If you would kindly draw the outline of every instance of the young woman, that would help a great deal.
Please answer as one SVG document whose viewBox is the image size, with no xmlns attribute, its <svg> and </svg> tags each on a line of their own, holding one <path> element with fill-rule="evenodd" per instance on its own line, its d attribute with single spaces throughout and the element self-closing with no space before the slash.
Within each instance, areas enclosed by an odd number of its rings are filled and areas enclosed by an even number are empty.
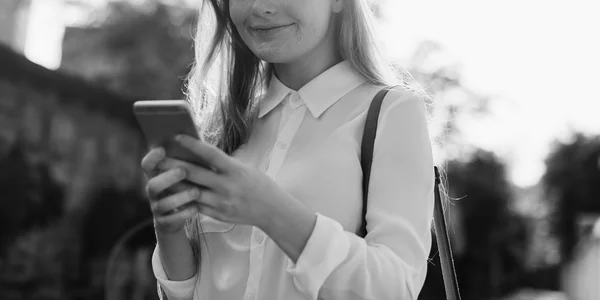
<svg viewBox="0 0 600 300">
<path fill-rule="evenodd" d="M 203 10 L 196 40 L 197 60 L 188 85 L 190 99 L 200 111 L 204 142 L 185 136 L 175 140 L 211 164 L 204 167 L 165 157 L 165 149 L 153 148 L 143 159 L 142 166 L 148 178 L 147 191 L 155 221 L 157 241 L 152 263 L 160 289 L 170 300 L 181 299 L 416 299 L 424 282 L 431 242 L 434 189 L 433 161 L 423 94 L 405 86 L 390 91 L 382 104 L 374 152 L 366 218 L 368 231 L 364 238 L 356 234 L 360 227 L 362 210 L 360 147 L 367 110 L 375 94 L 382 88 L 399 82 L 389 66 L 380 59 L 371 30 L 372 15 L 367 0 L 212 0 L 205 3 L 211 10 Z M 211 103 L 206 94 L 212 83 L 216 101 Z M 212 14 L 214 23 L 212 28 L 206 16 Z M 222 80 L 215 80 L 211 74 L 222 74 Z M 207 34 L 213 39 L 207 48 Z"/>
</svg>

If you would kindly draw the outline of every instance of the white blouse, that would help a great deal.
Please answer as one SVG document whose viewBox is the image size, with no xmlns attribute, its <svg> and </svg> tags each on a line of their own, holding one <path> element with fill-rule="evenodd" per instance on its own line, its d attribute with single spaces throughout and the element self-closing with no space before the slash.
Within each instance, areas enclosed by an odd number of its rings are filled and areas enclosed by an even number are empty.
<svg viewBox="0 0 600 300">
<path fill-rule="evenodd" d="M 256 227 L 226 223 L 204 216 L 201 221 L 206 243 L 202 240 L 199 273 L 186 281 L 169 281 L 160 260 L 158 244 L 153 254 L 152 265 L 157 280 L 170 300 L 185 299 L 205 300 L 236 299 L 333 299 L 345 300 L 356 299 L 416 299 L 424 283 L 431 244 L 431 222 L 433 217 L 434 189 L 433 157 L 424 103 L 419 97 L 406 90 L 391 90 L 383 101 L 375 144 L 368 200 L 367 219 L 367 236 L 362 238 L 354 234 L 359 230 L 362 210 L 362 173 L 360 163 L 361 140 L 369 104 L 381 87 L 369 84 L 345 61 L 325 71 L 297 91 L 291 90 L 273 76 L 266 94 L 259 102 L 259 112 L 251 138 L 247 144 L 234 153 L 233 157 L 262 170 L 284 189 L 317 213 L 316 225 L 298 261 L 294 264 L 269 236 Z"/>
</svg>

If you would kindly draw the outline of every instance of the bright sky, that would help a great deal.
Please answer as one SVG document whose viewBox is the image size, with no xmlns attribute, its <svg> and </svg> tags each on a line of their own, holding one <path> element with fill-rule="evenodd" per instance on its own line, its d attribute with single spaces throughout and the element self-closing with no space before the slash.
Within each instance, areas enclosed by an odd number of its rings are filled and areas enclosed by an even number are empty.
<svg viewBox="0 0 600 300">
<path fill-rule="evenodd" d="M 440 43 L 450 55 L 463 65 L 463 77 L 467 86 L 488 95 L 497 95 L 492 116 L 484 120 L 464 120 L 460 122 L 469 141 L 484 148 L 496 151 L 508 160 L 510 167 L 510 178 L 517 184 L 523 186 L 536 183 L 545 170 L 543 160 L 548 153 L 550 140 L 566 137 L 569 126 L 588 133 L 600 134 L 600 95 L 597 88 L 600 68 L 600 41 L 598 37 L 600 2 L 585 0 L 559 1 L 512 0 L 492 1 L 456 0 L 452 1 L 426 0 L 411 1 L 391 0 L 387 10 L 391 14 L 389 28 L 393 28 L 395 49 L 410 51 L 417 40 L 431 39 Z"/>
<path fill-rule="evenodd" d="M 55 69 L 59 67 L 61 58 L 62 48 L 62 39 L 64 31 L 64 24 L 61 12 L 62 4 L 62 0 L 32 0 L 31 3 L 29 22 L 27 33 L 25 51 L 25 55 L 31 60 L 50 69 Z"/>
<path fill-rule="evenodd" d="M 415 1 L 387 0 L 389 6 L 384 11 L 389 13 L 388 36 L 393 41 L 389 46 L 404 60 L 420 41 L 427 39 L 441 43 L 448 57 L 463 65 L 462 76 L 467 87 L 487 95 L 495 95 L 497 99 L 492 108 L 492 115 L 484 120 L 467 119 L 459 121 L 469 143 L 495 151 L 509 162 L 510 179 L 519 186 L 535 184 L 544 172 L 543 160 L 548 153 L 550 142 L 555 138 L 565 138 L 569 127 L 589 133 L 600 134 L 600 98 L 596 73 L 600 71 L 600 41 L 598 37 L 600 2 L 587 0 L 556 1 L 520 0 L 487 1 L 477 0 L 419 0 Z M 63 30 L 60 0 L 34 0 L 27 45 L 26 54 L 30 59 L 50 68 L 57 68 L 60 63 L 60 42 Z"/>
</svg>

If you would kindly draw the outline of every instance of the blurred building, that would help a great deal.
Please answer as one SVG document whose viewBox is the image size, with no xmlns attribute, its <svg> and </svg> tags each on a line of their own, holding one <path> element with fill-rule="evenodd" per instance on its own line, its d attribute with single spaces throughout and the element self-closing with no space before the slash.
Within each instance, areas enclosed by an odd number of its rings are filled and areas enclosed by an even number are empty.
<svg viewBox="0 0 600 300">
<path fill-rule="evenodd" d="M 0 0 L 0 43 L 8 45 L 16 51 L 20 53 L 24 53 L 27 34 L 27 28 L 29 21 L 29 13 L 31 4 L 31 0 Z"/>
<path fill-rule="evenodd" d="M 142 188 L 143 178 L 139 165 L 145 150 L 145 142 L 132 112 L 132 101 L 82 79 L 44 68 L 4 45 L 0 45 L 0 160 L 10 167 L 0 169 L 1 178 L 10 180 L 0 182 L 7 198 L 22 197 L 13 201 L 2 201 L 3 225 L 10 219 L 15 219 L 14 228 L 9 231 L 18 237 L 5 243 L 6 255 L 0 257 L 0 299 L 76 299 L 73 293 L 95 293 L 102 288 L 102 282 L 91 281 L 94 289 L 78 291 L 71 288 L 79 284 L 82 276 L 103 277 L 106 258 L 100 255 L 90 261 L 83 261 L 84 243 L 83 238 L 102 238 L 100 234 L 84 234 L 98 225 L 105 234 L 119 235 L 128 224 L 149 216 Z M 34 222 L 37 217 L 30 212 L 50 201 L 50 195 L 37 184 L 23 189 L 12 184 L 30 186 L 29 180 L 40 176 L 59 186 L 63 192 L 60 199 L 51 203 L 64 213 L 60 220 L 47 227 L 22 228 L 22 220 Z M 102 266 L 89 275 L 80 273 L 88 265 Z M 109 210 L 98 209 L 98 203 L 110 203 Z M 16 152 L 19 159 L 16 163 L 9 163 Z M 89 222 L 99 215 L 101 222 Z M 114 223 L 105 224 L 108 216 Z M 114 238 L 104 239 L 110 244 Z M 32 287 L 24 290 L 25 285 Z"/>
<path fill-rule="evenodd" d="M 116 78 L 120 78 L 124 68 L 127 64 L 122 57 L 108 51 L 106 44 L 107 28 L 81 27 L 73 27 L 69 26 L 65 28 L 64 38 L 62 42 L 63 46 L 61 70 L 87 79 L 114 89 L 118 88 L 118 85 L 112 84 Z"/>
<path fill-rule="evenodd" d="M 132 113 L 132 101 L 78 78 L 47 69 L 31 62 L 21 55 L 0 44 L 0 123 L 0 149 L 6 149 L 17 143 L 22 143 L 32 155 L 38 154 L 40 160 L 48 160 L 53 166 L 57 180 L 66 184 L 74 179 L 77 163 L 80 158 L 84 141 L 92 140 L 98 146 L 96 159 L 100 162 L 98 171 L 107 182 L 125 186 L 139 183 L 139 165 L 140 155 L 144 151 L 142 135 Z"/>
<path fill-rule="evenodd" d="M 95 13 L 90 13 L 90 19 L 99 19 L 89 24 L 72 24 L 65 27 L 62 39 L 62 54 L 60 70 L 92 81 L 128 97 L 138 99 L 180 99 L 184 97 L 182 90 L 184 81 L 194 60 L 192 33 L 195 23 L 196 10 L 181 5 L 169 4 L 165 1 L 147 1 L 143 9 L 129 1 L 116 1 L 110 3 Z"/>
</svg>

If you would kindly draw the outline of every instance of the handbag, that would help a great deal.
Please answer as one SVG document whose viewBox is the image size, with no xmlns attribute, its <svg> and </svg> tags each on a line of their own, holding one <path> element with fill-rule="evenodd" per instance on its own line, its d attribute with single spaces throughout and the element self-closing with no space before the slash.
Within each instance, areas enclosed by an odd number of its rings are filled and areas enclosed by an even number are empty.
<svg viewBox="0 0 600 300">
<path fill-rule="evenodd" d="M 434 204 L 434 224 L 436 239 L 439 251 L 446 296 L 448 300 L 460 300 L 460 296 L 458 286 L 446 223 L 439 189 L 440 177 L 437 166 L 434 166 L 434 173 L 435 177 L 434 192 L 435 197 Z M 371 103 L 367 114 L 361 147 L 361 166 L 363 173 L 363 198 L 362 221 L 358 234 L 362 237 L 366 236 L 366 223 L 367 201 L 368 192 L 375 138 L 377 129 L 379 115 L 382 102 L 388 92 L 393 87 L 385 87 L 376 94 Z"/>
</svg>

